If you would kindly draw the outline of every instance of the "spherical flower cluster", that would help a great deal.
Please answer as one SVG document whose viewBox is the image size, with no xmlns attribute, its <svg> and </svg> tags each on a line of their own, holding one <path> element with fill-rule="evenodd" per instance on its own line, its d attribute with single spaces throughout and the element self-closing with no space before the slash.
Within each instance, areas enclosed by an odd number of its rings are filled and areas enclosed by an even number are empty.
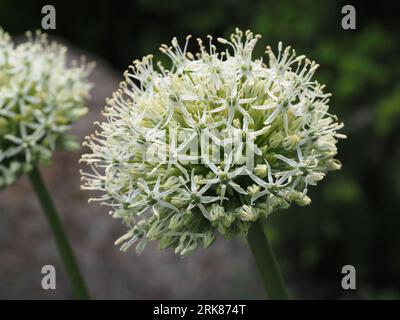
<svg viewBox="0 0 400 320">
<path fill-rule="evenodd" d="M 207 46 L 198 38 L 200 52 L 194 55 L 187 51 L 189 36 L 182 49 L 174 37 L 171 46 L 163 45 L 159 49 L 171 59 L 173 65 L 169 70 L 158 63 L 158 68 L 154 68 L 152 56 L 145 56 L 142 61 L 136 61 L 125 74 L 125 80 L 107 103 L 104 113 L 106 121 L 97 124 L 101 128 L 84 143 L 92 150 L 81 159 L 90 166 L 92 172 L 82 172 L 83 189 L 101 191 L 101 196 L 93 199 L 110 206 L 113 217 L 122 219 L 130 230 L 115 242 L 124 250 L 134 243 L 138 252 L 142 251 L 149 240 L 158 240 L 160 248 L 172 247 L 176 253 L 187 256 L 200 246 L 208 247 L 213 241 L 217 231 L 228 239 L 238 235 L 245 236 L 252 222 L 277 210 L 288 208 L 293 202 L 299 205 L 308 205 L 311 201 L 307 194 L 308 187 L 323 179 L 326 172 L 340 168 L 340 162 L 335 160 L 337 139 L 345 137 L 337 132 L 343 126 L 328 111 L 329 94 L 323 92 L 324 86 L 311 79 L 318 66 L 289 48 L 283 49 L 280 42 L 277 56 L 267 47 L 268 64 L 260 59 L 252 59 L 253 48 L 260 36 L 237 30 L 229 40 L 218 38 L 218 42 L 228 46 L 224 52 L 218 52 L 209 35 Z M 203 143 L 208 139 L 212 146 Z M 148 155 L 158 153 L 155 158 Z"/>
<path fill-rule="evenodd" d="M 93 66 L 82 63 L 79 67 L 75 62 L 69 68 L 67 65 L 66 48 L 54 43 L 48 43 L 45 35 L 38 33 L 35 37 L 28 33 L 28 41 L 17 46 L 14 45 L 9 35 L 0 28 L 0 189 L 14 182 L 20 174 L 29 172 L 36 163 L 49 163 L 53 151 L 58 147 L 69 149 L 73 149 L 80 146 L 66 132 L 72 123 L 86 113 L 85 101 L 91 87 L 87 80 L 88 75 Z"/>
</svg>

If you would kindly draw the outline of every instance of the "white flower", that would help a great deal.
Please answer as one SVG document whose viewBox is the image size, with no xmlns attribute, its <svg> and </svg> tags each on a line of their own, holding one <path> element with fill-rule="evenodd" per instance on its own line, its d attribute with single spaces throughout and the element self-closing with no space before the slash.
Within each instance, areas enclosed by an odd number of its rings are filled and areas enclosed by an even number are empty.
<svg viewBox="0 0 400 320">
<path fill-rule="evenodd" d="M 86 80 L 91 68 L 84 65 L 67 67 L 66 48 L 54 43 L 48 43 L 45 35 L 39 34 L 35 37 L 28 33 L 28 41 L 17 46 L 13 44 L 9 35 L 0 28 L 0 188 L 13 183 L 20 174 L 28 171 L 39 162 L 49 162 L 53 152 L 57 146 L 67 149 L 72 149 L 79 146 L 71 136 L 66 134 L 72 123 L 86 113 L 85 101 L 87 97 L 91 86 Z"/>
<path fill-rule="evenodd" d="M 171 247 L 182 255 L 188 255 L 201 245 L 211 245 L 216 230 L 228 239 L 238 235 L 245 236 L 252 222 L 277 210 L 288 208 L 293 201 L 301 206 L 311 203 L 306 191 L 309 185 L 314 185 L 324 177 L 327 171 L 339 169 L 341 164 L 335 159 L 337 139 L 345 137 L 337 132 L 343 126 L 328 112 L 329 94 L 323 92 L 324 87 L 312 79 L 318 65 L 302 56 L 297 57 L 294 51 L 279 44 L 277 56 L 267 47 L 268 63 L 252 58 L 252 51 L 260 36 L 237 30 L 229 40 L 218 38 L 219 42 L 229 47 L 220 53 L 209 36 L 207 48 L 199 38 L 200 53 L 194 54 L 187 52 L 189 36 L 182 49 L 174 37 L 172 46 L 162 45 L 160 50 L 172 59 L 172 68 L 166 69 L 159 64 L 159 70 L 155 70 L 151 55 L 135 62 L 125 74 L 125 80 L 107 103 L 104 113 L 106 119 L 95 134 L 88 138 L 86 144 L 92 151 L 81 158 L 91 167 L 93 173 L 82 172 L 84 189 L 101 191 L 103 195 L 95 200 L 111 206 L 114 217 L 122 218 L 128 226 L 128 233 L 118 240 L 124 250 L 138 240 L 137 250 L 141 251 L 149 240 L 159 240 L 161 248 Z M 158 151 L 158 158 L 148 159 L 149 150 Z M 205 144 L 211 139 L 212 145 Z"/>
</svg>

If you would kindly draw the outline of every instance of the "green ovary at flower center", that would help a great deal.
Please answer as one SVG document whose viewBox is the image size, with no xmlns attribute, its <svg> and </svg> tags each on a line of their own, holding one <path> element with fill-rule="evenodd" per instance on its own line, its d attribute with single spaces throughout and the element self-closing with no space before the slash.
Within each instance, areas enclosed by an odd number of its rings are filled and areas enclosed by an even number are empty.
<svg viewBox="0 0 400 320">
<path fill-rule="evenodd" d="M 151 206 L 156 204 L 157 202 L 157 198 L 154 192 L 152 192 L 148 195 L 147 200 L 149 205 Z"/>
<path fill-rule="evenodd" d="M 200 203 L 201 201 L 200 197 L 196 194 L 198 193 L 192 193 L 190 196 L 190 202 L 194 203 L 197 204 L 195 203 Z"/>
<path fill-rule="evenodd" d="M 229 178 L 228 180 L 229 176 L 228 178 L 228 173 L 224 172 L 219 175 L 220 182 L 224 184 L 228 182 Z"/>
</svg>

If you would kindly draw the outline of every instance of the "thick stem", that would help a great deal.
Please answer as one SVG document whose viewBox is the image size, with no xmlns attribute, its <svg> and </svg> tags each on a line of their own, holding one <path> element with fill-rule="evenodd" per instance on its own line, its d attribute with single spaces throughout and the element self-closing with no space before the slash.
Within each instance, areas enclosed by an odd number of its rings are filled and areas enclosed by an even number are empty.
<svg viewBox="0 0 400 320">
<path fill-rule="evenodd" d="M 271 247 L 264 229 L 263 223 L 266 218 L 260 218 L 251 226 L 248 235 L 248 242 L 255 259 L 264 284 L 267 295 L 270 299 L 277 299 L 284 300 L 289 299 L 282 277 Z"/>
<path fill-rule="evenodd" d="M 79 269 L 73 252 L 56 209 L 48 191 L 44 183 L 38 168 L 34 167 L 32 171 L 29 174 L 30 181 L 41 205 L 54 236 L 60 254 L 71 283 L 74 293 L 77 299 L 89 299 L 89 295 Z"/>
</svg>

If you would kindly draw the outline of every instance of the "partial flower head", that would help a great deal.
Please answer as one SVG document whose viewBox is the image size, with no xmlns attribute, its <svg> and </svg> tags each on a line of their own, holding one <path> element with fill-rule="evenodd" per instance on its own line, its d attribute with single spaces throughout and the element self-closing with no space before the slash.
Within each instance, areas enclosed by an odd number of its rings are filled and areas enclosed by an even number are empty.
<svg viewBox="0 0 400 320">
<path fill-rule="evenodd" d="M 251 224 L 259 218 L 278 210 L 288 208 L 291 204 L 308 205 L 311 201 L 307 194 L 308 187 L 322 180 L 328 171 L 340 169 L 340 162 L 335 159 L 337 139 L 345 137 L 337 132 L 343 126 L 336 117 L 328 112 L 329 94 L 323 92 L 324 86 L 312 79 L 318 65 L 279 43 L 277 55 L 267 46 L 267 62 L 252 58 L 253 49 L 260 36 L 238 30 L 228 39 L 217 38 L 218 42 L 226 46 L 226 50 L 219 53 L 210 36 L 206 45 L 198 38 L 199 52 L 195 54 L 188 52 L 188 36 L 182 49 L 175 37 L 171 46 L 163 45 L 159 49 L 172 60 L 172 68 L 165 68 L 159 63 L 155 68 L 152 55 L 137 61 L 125 73 L 125 80 L 108 101 L 104 111 L 105 121 L 98 124 L 99 130 L 85 142 L 92 152 L 82 156 L 82 161 L 90 166 L 92 172 L 82 172 L 83 189 L 100 191 L 103 195 L 93 199 L 111 207 L 111 215 L 124 221 L 129 231 L 116 242 L 124 250 L 136 242 L 137 251 L 142 251 L 149 240 L 158 240 L 160 248 L 172 247 L 176 252 L 184 256 L 191 253 L 200 246 L 209 247 L 218 231 L 227 239 L 238 235 L 245 236 Z"/>
<path fill-rule="evenodd" d="M 28 40 L 20 45 L 15 46 L 9 35 L 0 28 L 0 188 L 10 185 L 20 174 L 29 172 L 35 164 L 49 162 L 53 152 L 57 147 L 68 149 L 74 149 L 79 146 L 74 140 L 72 136 L 66 134 L 72 123 L 86 113 L 85 101 L 88 96 L 91 86 L 87 79 L 92 67 L 83 63 L 79 66 L 75 63 L 68 67 L 65 47 L 57 44 L 48 42 L 45 35 L 38 32 L 35 36 L 27 33 Z"/>
</svg>

